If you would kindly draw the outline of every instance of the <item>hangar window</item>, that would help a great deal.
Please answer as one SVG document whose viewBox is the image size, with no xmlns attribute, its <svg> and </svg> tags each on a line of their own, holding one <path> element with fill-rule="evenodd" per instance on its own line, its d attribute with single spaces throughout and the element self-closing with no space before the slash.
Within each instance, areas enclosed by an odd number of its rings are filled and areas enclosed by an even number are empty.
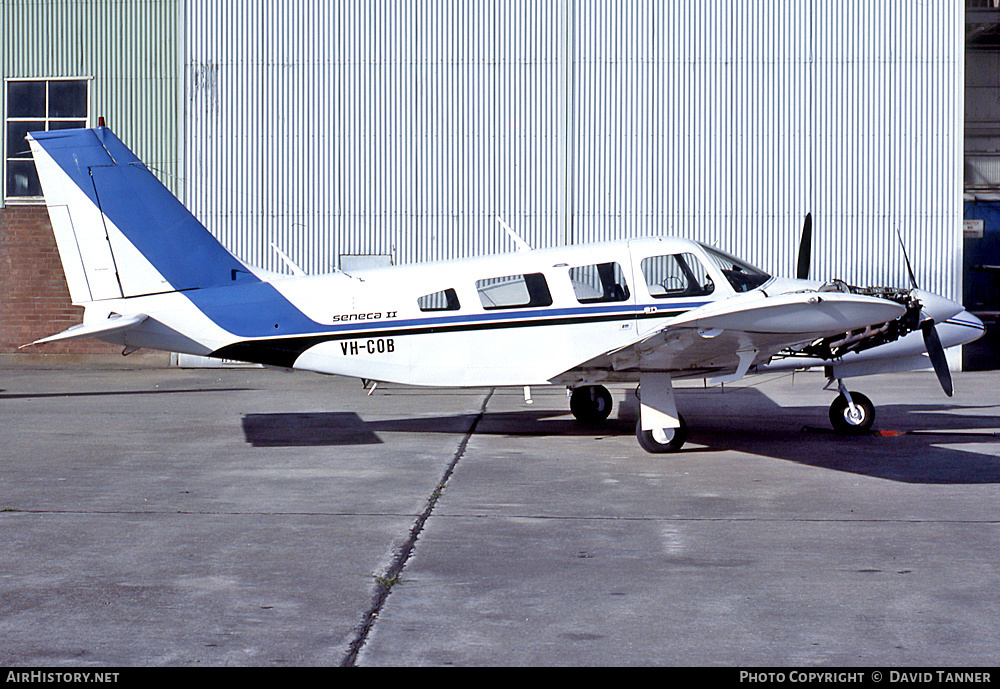
<svg viewBox="0 0 1000 689">
<path fill-rule="evenodd" d="M 450 288 L 433 293 L 418 298 L 418 305 L 421 311 L 451 311 L 461 309 L 456 290 Z"/>
<path fill-rule="evenodd" d="M 618 302 L 628 300 L 630 293 L 625 279 L 619 264 L 615 262 L 610 262 L 570 268 L 569 274 L 577 300 L 582 303 Z"/>
<path fill-rule="evenodd" d="M 483 307 L 488 310 L 527 307 L 535 307 L 548 306 L 552 304 L 552 299 L 544 275 L 540 273 L 507 276 L 477 281 L 476 285 Z"/>
<path fill-rule="evenodd" d="M 89 118 L 89 79 L 6 79 L 5 84 L 6 118 L 4 132 L 4 193 L 7 200 L 31 201 L 41 199 L 42 192 L 28 143 L 25 139 L 28 132 L 87 127 Z"/>
<path fill-rule="evenodd" d="M 714 283 L 697 257 L 690 253 L 649 257 L 642 260 L 641 267 L 650 295 L 655 298 L 670 298 L 700 296 L 711 294 L 715 288 Z"/>
</svg>

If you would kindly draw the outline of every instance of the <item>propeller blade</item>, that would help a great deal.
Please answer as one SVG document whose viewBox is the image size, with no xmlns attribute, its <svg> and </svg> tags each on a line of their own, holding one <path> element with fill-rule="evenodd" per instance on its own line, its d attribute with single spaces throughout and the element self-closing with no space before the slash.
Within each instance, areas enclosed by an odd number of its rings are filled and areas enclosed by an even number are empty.
<svg viewBox="0 0 1000 689">
<path fill-rule="evenodd" d="M 953 395 L 953 384 L 945 353 L 939 337 L 936 332 L 934 320 L 926 320 L 921 325 L 925 346 L 938 379 L 946 395 L 950 397 Z"/>
<path fill-rule="evenodd" d="M 800 243 L 798 258 L 796 277 L 799 279 L 808 279 L 810 269 L 811 253 L 812 219 L 811 213 L 808 213 L 805 218 Z"/>
<path fill-rule="evenodd" d="M 900 244 L 904 259 L 907 269 L 911 285 L 913 289 L 919 289 L 912 267 L 907 254 L 906 249 L 899 231 L 897 227 L 896 231 Z"/>
</svg>

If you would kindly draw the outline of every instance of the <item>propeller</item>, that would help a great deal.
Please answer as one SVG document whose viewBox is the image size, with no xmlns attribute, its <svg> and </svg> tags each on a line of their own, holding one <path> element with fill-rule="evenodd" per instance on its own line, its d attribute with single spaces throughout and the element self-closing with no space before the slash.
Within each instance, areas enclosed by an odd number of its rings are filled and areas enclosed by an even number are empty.
<svg viewBox="0 0 1000 689">
<path fill-rule="evenodd" d="M 808 279 L 810 267 L 811 255 L 812 221 L 811 213 L 807 213 L 804 223 L 799 248 L 796 277 L 799 279 Z"/>
<path fill-rule="evenodd" d="M 925 346 L 936 374 L 944 392 L 950 398 L 953 394 L 953 383 L 944 350 L 939 337 L 936 331 L 933 319 L 928 319 L 920 325 Z"/>
<path fill-rule="evenodd" d="M 907 254 L 905 246 L 898 228 L 897 227 L 896 232 L 900 245 L 910 281 L 913 290 L 919 289 L 912 267 Z"/>
<path fill-rule="evenodd" d="M 931 363 L 943 390 L 948 397 L 953 396 L 953 383 L 944 349 L 935 328 L 935 321 L 929 318 L 920 324 L 925 348 L 929 356 Z M 905 245 L 897 227 L 896 231 L 900 244 L 911 285 L 913 290 L 919 289 L 917 281 L 906 251 Z"/>
</svg>

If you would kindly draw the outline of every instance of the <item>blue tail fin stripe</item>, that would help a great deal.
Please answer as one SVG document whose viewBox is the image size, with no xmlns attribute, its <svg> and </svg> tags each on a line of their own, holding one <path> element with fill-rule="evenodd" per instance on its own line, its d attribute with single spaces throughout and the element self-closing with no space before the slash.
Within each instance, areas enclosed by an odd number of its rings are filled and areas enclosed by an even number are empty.
<svg viewBox="0 0 1000 689">
<path fill-rule="evenodd" d="M 97 130 L 61 130 L 32 134 L 40 145 L 176 290 L 231 285 L 233 269 L 242 270 L 242 266 L 138 159 L 110 130 L 102 128 Z"/>
<path fill-rule="evenodd" d="M 250 273 L 173 195 L 108 128 L 31 133 L 34 139 L 147 259 L 175 290 L 180 291 L 221 328 L 241 337 L 256 337 L 293 332 L 319 332 L 323 326 L 307 317 L 271 286 Z M 231 294 L 222 298 L 213 288 L 235 286 L 249 288 L 253 303 L 235 307 Z"/>
</svg>

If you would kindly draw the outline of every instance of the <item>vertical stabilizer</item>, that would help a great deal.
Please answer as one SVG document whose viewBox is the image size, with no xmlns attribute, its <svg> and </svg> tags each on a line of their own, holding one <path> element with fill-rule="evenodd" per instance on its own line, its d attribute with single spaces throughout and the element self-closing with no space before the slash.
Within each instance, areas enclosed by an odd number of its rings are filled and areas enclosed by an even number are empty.
<svg viewBox="0 0 1000 689">
<path fill-rule="evenodd" d="M 73 302 L 77 303 L 174 291 L 223 286 L 257 279 L 243 263 L 230 254 L 108 128 L 34 132 L 28 135 Z"/>
</svg>

